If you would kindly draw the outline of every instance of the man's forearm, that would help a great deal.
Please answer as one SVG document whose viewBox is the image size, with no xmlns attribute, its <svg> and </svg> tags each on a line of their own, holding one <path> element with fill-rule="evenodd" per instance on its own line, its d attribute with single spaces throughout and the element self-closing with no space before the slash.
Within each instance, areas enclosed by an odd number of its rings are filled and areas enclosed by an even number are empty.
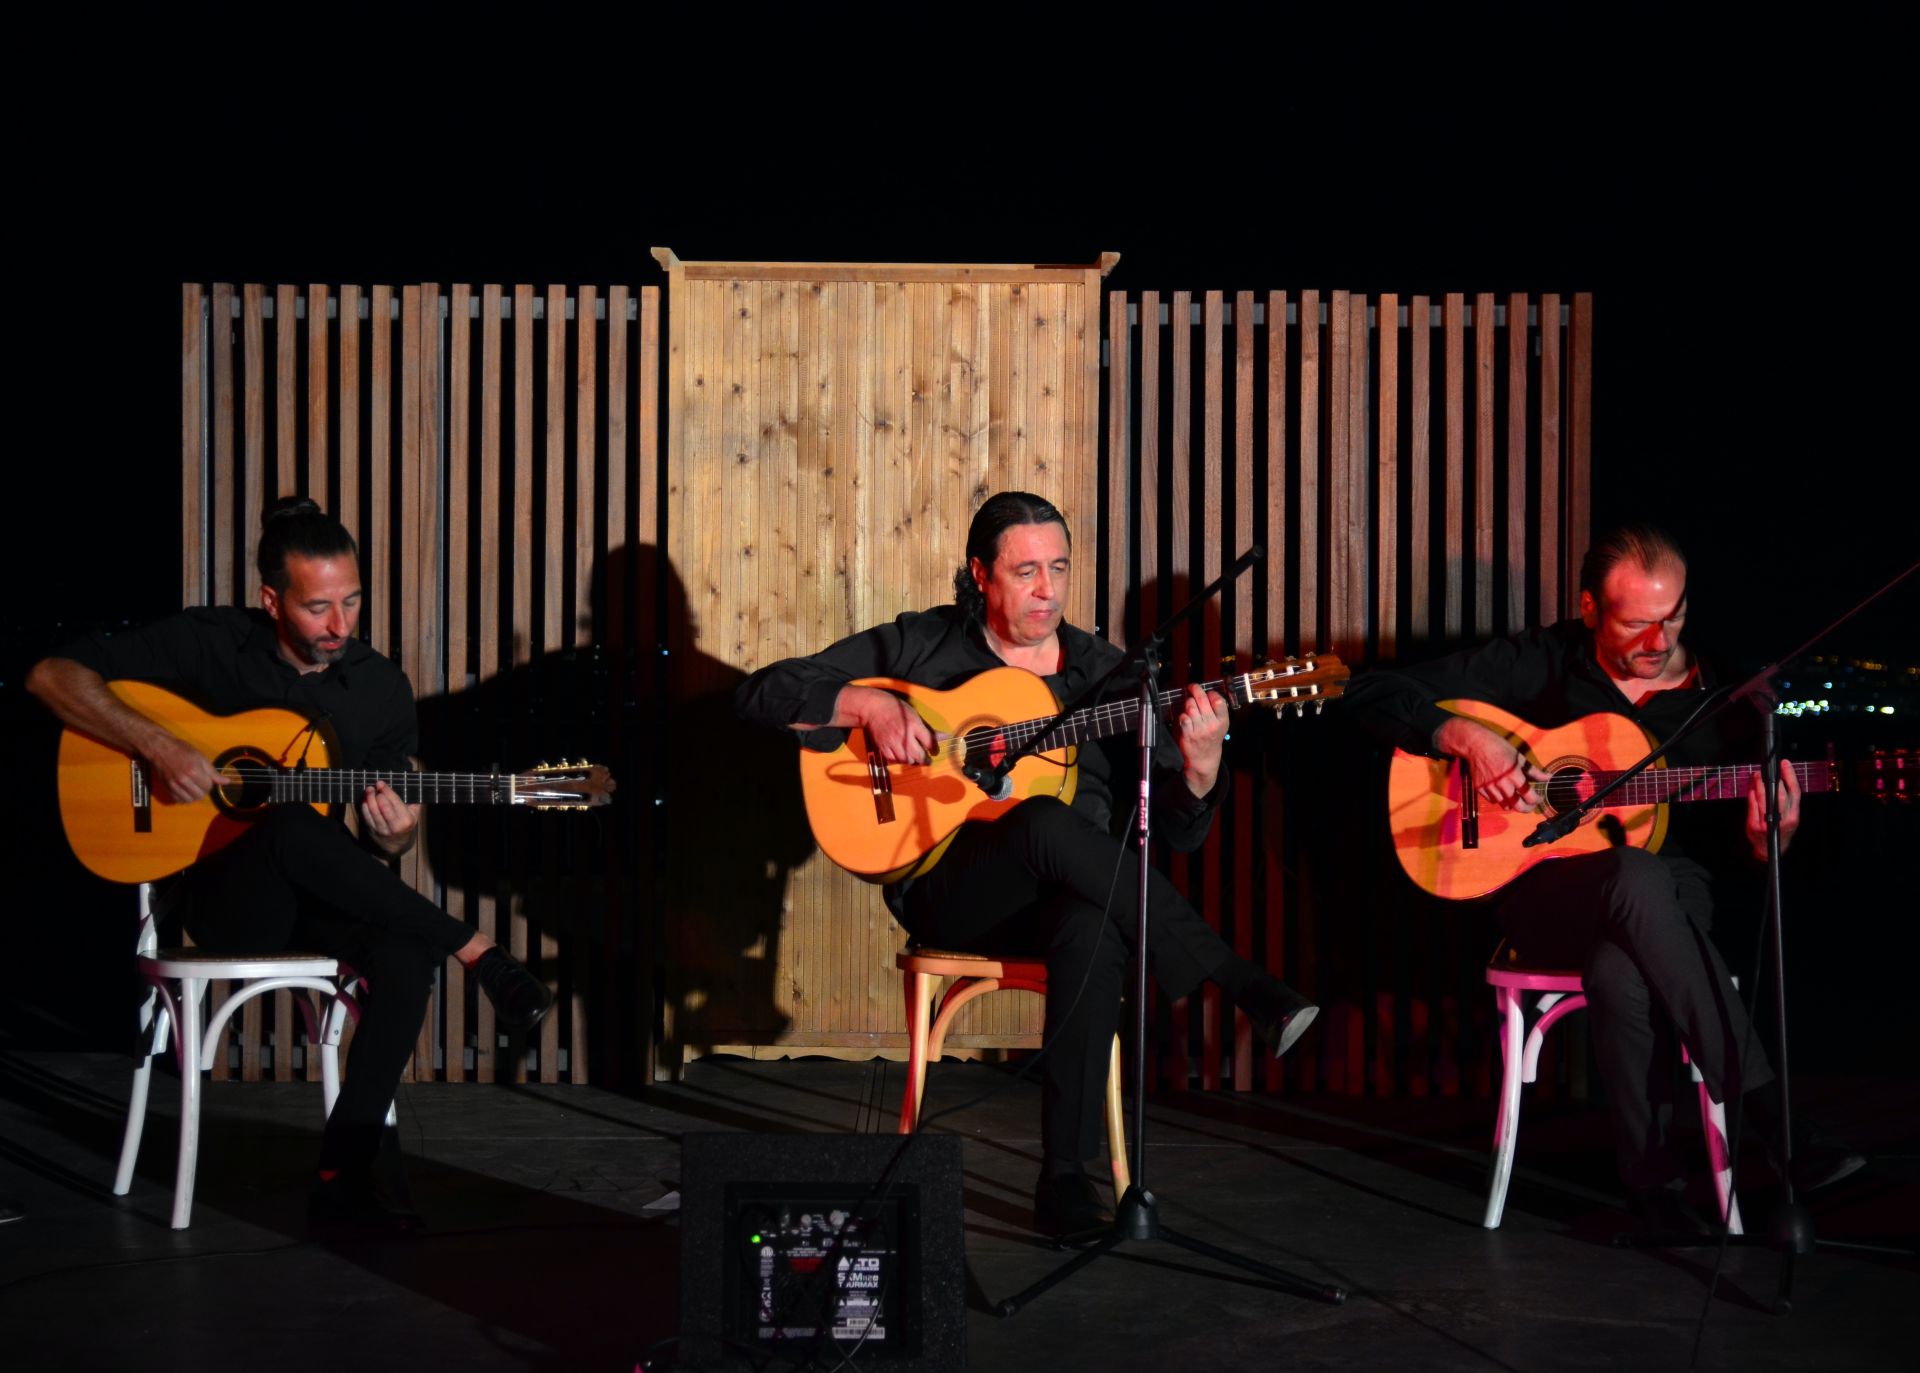
<svg viewBox="0 0 1920 1373">
<path fill-rule="evenodd" d="M 145 757 L 153 750 L 158 736 L 172 737 L 163 727 L 121 702 L 98 673 L 75 660 L 52 657 L 40 661 L 29 672 L 25 685 L 64 725 L 127 753 Z"/>
</svg>

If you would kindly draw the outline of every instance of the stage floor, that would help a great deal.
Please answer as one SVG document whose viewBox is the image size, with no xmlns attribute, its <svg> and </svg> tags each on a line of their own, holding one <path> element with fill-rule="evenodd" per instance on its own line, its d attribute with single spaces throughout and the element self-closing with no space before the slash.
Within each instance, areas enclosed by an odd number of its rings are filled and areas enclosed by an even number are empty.
<svg viewBox="0 0 1920 1373">
<path fill-rule="evenodd" d="M 409 1242 L 325 1246 L 305 1239 L 303 1204 L 320 1121 L 317 1084 L 208 1085 L 197 1207 L 190 1231 L 168 1230 L 178 1080 L 160 1075 L 140 1172 L 130 1198 L 109 1195 L 128 1083 L 128 1061 L 104 1054 L 0 1053 L 0 1196 L 26 1203 L 26 1219 L 0 1227 L 0 1362 L 10 1369 L 394 1367 L 624 1369 L 678 1327 L 678 1140 L 685 1131 L 890 1132 L 899 1094 L 899 1065 L 709 1059 L 691 1064 L 684 1082 L 633 1095 L 576 1087 L 408 1086 L 398 1102 L 415 1191 L 433 1229 Z M 1620 1250 L 1605 1126 L 1598 1108 L 1565 1102 L 1529 1111 L 1503 1229 L 1481 1229 L 1491 1103 L 1170 1094 L 1151 1105 L 1148 1177 L 1170 1226 L 1352 1293 L 1340 1307 L 1280 1294 L 1167 1246 L 1126 1245 L 1008 1321 L 989 1308 L 1063 1260 L 1028 1230 L 1028 1198 L 1038 1161 L 1036 1086 L 1016 1081 L 982 1104 L 965 1101 L 1011 1077 L 1004 1069 L 949 1063 L 933 1070 L 929 1112 L 963 1106 L 933 1126 L 964 1136 L 969 1366 L 976 1369 L 1686 1369 L 1714 1253 Z M 1770 1314 L 1779 1261 L 1767 1250 L 1729 1252 L 1698 1360 L 1701 1368 L 1840 1370 L 1911 1368 L 1920 1339 L 1920 1270 L 1912 1263 L 1827 1249 L 1798 1262 L 1791 1315 Z M 1821 1238 L 1912 1245 L 1920 1225 L 1920 1109 L 1911 1082 L 1803 1081 L 1799 1096 L 1875 1158 L 1867 1171 L 1812 1199 Z M 1750 1226 L 1761 1221 L 1765 1196 L 1747 1192 Z"/>
</svg>

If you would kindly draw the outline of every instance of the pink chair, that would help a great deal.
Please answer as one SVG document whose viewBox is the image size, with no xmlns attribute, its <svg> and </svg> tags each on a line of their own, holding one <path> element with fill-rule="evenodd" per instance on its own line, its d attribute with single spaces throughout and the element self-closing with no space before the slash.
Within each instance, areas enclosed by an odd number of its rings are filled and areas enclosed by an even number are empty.
<svg viewBox="0 0 1920 1373">
<path fill-rule="evenodd" d="M 1037 956 L 994 957 L 962 952 L 909 948 L 896 955 L 896 965 L 903 974 L 909 1042 L 909 1064 L 898 1132 L 906 1134 L 917 1128 L 924 1093 L 927 1065 L 941 1056 L 944 1040 L 956 1015 L 970 1001 L 996 991 L 1023 990 L 1045 995 L 1047 977 L 1044 959 Z M 1116 1198 L 1123 1195 L 1130 1183 L 1120 1085 L 1121 1077 L 1120 1043 L 1116 1034 L 1111 1049 L 1105 1109 Z M 934 1011 L 934 985 L 943 976 L 953 979 Z"/>
<path fill-rule="evenodd" d="M 1581 977 L 1578 972 L 1526 965 L 1504 941 L 1497 947 L 1487 969 L 1486 982 L 1493 988 L 1500 1018 L 1503 1074 L 1495 1133 L 1495 1159 L 1483 1227 L 1494 1230 L 1500 1226 L 1512 1170 L 1518 1131 L 1522 1084 L 1536 1081 L 1540 1050 L 1546 1033 L 1564 1016 L 1588 1005 Z M 1731 1234 L 1743 1233 L 1732 1184 L 1732 1163 L 1727 1145 L 1724 1107 L 1713 1101 L 1697 1069 L 1692 1066 L 1683 1045 L 1682 1054 L 1696 1085 L 1721 1216 Z M 1534 1025 L 1528 1030 L 1527 994 L 1536 994 Z"/>
</svg>

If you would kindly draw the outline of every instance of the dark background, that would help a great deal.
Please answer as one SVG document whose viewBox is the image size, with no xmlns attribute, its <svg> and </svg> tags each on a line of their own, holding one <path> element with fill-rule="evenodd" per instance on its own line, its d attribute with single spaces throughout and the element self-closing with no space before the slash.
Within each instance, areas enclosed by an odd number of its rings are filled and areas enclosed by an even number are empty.
<svg viewBox="0 0 1920 1373">
<path fill-rule="evenodd" d="M 181 281 L 664 283 L 647 249 L 665 243 L 685 258 L 1090 262 L 1103 249 L 1124 255 L 1109 284 L 1129 289 L 1590 290 L 1595 293 L 1594 523 L 1649 516 L 1672 527 L 1692 553 L 1691 639 L 1737 663 L 1772 660 L 1915 559 L 1908 239 L 1910 34 L 1891 10 L 1719 26 L 1648 7 L 1360 9 L 1338 30 L 1185 7 L 1144 27 L 1115 10 L 948 10 L 922 23 L 906 12 L 814 7 L 800 21 L 726 9 L 629 26 L 583 18 L 534 24 L 517 12 L 325 6 L 279 14 L 196 6 L 24 43 L 39 93 L 13 97 L 16 232 L 11 528 L 27 536 L 13 571 L 0 680 L 16 866 L 46 874 L 71 863 L 49 817 L 51 730 L 18 688 L 23 667 L 79 626 L 145 619 L 178 606 L 178 292 Z M 1914 951 L 1906 828 L 1849 807 L 1795 876 L 1816 988 L 1838 991 L 1861 947 Z M 65 883 L 75 907 L 29 914 L 36 952 L 91 957 L 125 953 L 116 894 Z M 1920 589 L 1908 584 L 1833 641 L 1842 653 L 1919 663 Z M 100 1042 L 112 1018 L 35 993 L 15 999 L 5 1025 L 21 1037 Z M 1831 720 L 1798 744 L 1920 743 L 1913 709 L 1897 723 Z"/>
</svg>

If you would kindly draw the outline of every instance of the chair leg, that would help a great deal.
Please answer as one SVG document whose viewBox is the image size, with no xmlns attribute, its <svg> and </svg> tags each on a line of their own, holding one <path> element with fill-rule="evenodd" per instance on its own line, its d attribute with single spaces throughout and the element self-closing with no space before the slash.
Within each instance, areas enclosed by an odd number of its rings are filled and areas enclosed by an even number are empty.
<svg viewBox="0 0 1920 1373">
<path fill-rule="evenodd" d="M 1495 1154 L 1483 1227 L 1496 1230 L 1501 1222 L 1513 1165 L 1521 1100 L 1524 1044 L 1524 1016 L 1522 998 L 1509 988 L 1499 987 L 1496 991 L 1496 1001 L 1501 1021 L 1503 1065 L 1500 1101 L 1495 1132 Z"/>
<path fill-rule="evenodd" d="M 206 1067 L 207 1046 L 202 1043 L 202 979 L 182 978 L 180 984 L 178 1037 L 177 1043 L 182 1085 L 180 1132 L 176 1181 L 171 1229 L 186 1229 L 190 1224 L 197 1158 L 202 1074 Z"/>
<path fill-rule="evenodd" d="M 1112 1042 L 1106 1094 L 1106 1114 L 1109 1137 L 1110 1159 L 1116 1201 L 1124 1196 L 1131 1183 L 1124 1114 L 1122 1107 L 1122 1077 L 1123 1073 L 1120 1036 L 1116 1034 Z"/>
<path fill-rule="evenodd" d="M 1683 1046 L 1683 1060 L 1687 1062 L 1699 1100 L 1703 1133 L 1706 1143 L 1720 1217 L 1728 1232 L 1736 1235 L 1744 1233 L 1733 1185 L 1734 1165 L 1728 1145 L 1724 1106 L 1713 1100 L 1702 1078 Z"/>
<path fill-rule="evenodd" d="M 348 1011 L 344 997 L 337 995 L 329 1002 L 323 1021 L 318 1046 L 320 1056 L 324 1114 L 329 1117 L 340 1092 L 339 1048 Z"/>
<path fill-rule="evenodd" d="M 113 1187 L 113 1195 L 124 1196 L 129 1194 L 143 1132 L 155 1045 L 155 1018 L 165 1013 L 157 1010 L 158 992 L 150 987 L 147 998 L 140 1011 L 140 1030 L 144 1042 L 141 1058 L 134 1072 L 130 1093 L 127 1119 Z"/>
<path fill-rule="evenodd" d="M 909 1037 L 909 1060 L 898 1132 L 907 1135 L 917 1128 L 926 1075 L 931 1013 L 931 975 L 911 971 L 904 976 L 905 1007 Z"/>
</svg>

